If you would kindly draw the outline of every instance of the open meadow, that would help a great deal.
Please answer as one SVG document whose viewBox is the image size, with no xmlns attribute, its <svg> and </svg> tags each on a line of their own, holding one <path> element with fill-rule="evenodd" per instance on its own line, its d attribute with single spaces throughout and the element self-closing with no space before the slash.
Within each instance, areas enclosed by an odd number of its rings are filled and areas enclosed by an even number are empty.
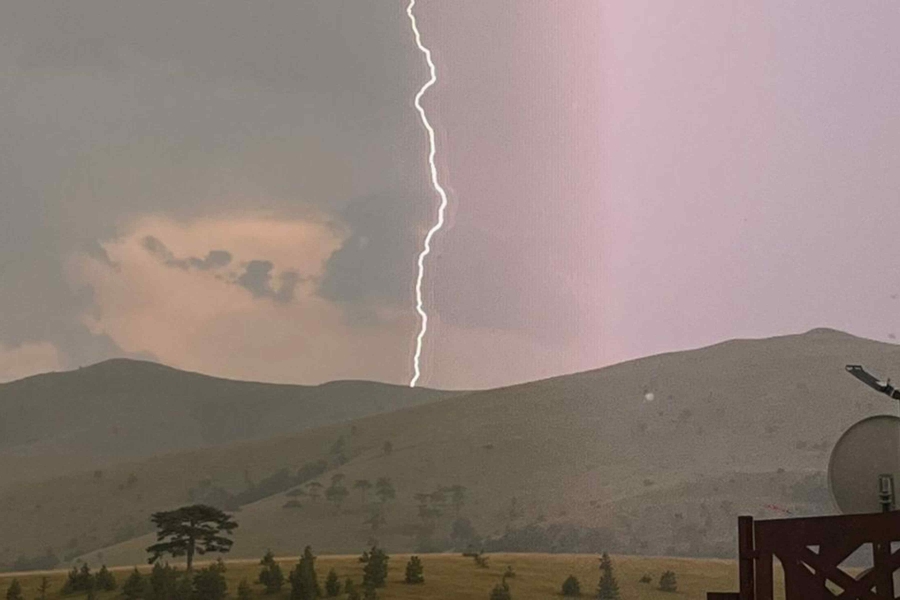
<svg viewBox="0 0 900 600">
<path fill-rule="evenodd" d="M 582 598 L 595 598 L 599 575 L 599 558 L 595 555 L 553 554 L 488 554 L 488 568 L 478 567 L 472 559 L 455 554 L 420 554 L 424 569 L 425 584 L 409 585 L 403 582 L 405 566 L 411 555 L 397 554 L 390 557 L 387 586 L 378 590 L 378 598 L 386 600 L 439 599 L 457 600 L 488 600 L 491 590 L 500 580 L 509 565 L 517 575 L 509 581 L 512 600 L 542 600 L 562 597 L 561 584 L 571 574 L 581 582 Z M 737 569 L 735 561 L 627 556 L 611 556 L 623 600 L 648 600 L 705 599 L 706 591 L 737 591 Z M 359 586 L 362 579 L 363 565 L 356 556 L 322 556 L 316 560 L 316 570 L 322 586 L 329 570 L 334 568 L 342 584 L 349 577 Z M 238 583 L 244 578 L 253 583 L 260 569 L 257 560 L 226 561 L 229 598 L 236 598 Z M 17 577 L 22 585 L 25 600 L 37 599 L 42 573 L 0 574 L 0 594 L 5 591 L 13 577 Z M 51 586 L 48 598 L 61 598 L 60 590 L 66 578 L 65 571 L 47 572 Z M 659 577 L 665 571 L 675 572 L 677 579 L 677 592 L 664 592 L 657 589 Z M 264 595 L 262 585 L 252 584 L 254 597 L 286 600 L 290 594 L 290 585 L 287 581 L 280 594 Z M 297 562 L 297 558 L 279 558 L 279 562 L 286 576 Z M 132 568 L 114 568 L 113 572 L 120 587 Z M 97 600 L 108 600 L 121 597 L 121 590 L 97 593 Z M 640 583 L 644 574 L 653 578 L 651 583 Z M 140 565 L 141 572 L 149 572 L 148 565 Z M 83 598 L 84 593 L 70 597 Z"/>
</svg>

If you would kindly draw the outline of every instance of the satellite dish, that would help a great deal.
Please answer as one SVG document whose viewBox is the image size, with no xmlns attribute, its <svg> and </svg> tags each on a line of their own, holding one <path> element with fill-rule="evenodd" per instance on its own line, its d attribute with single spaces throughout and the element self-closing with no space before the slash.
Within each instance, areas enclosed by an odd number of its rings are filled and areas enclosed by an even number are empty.
<svg viewBox="0 0 900 600">
<path fill-rule="evenodd" d="M 884 509 L 883 494 L 889 492 L 893 496 L 894 508 L 900 508 L 900 496 L 895 486 L 900 485 L 900 417 L 882 415 L 866 418 L 850 427 L 840 438 L 832 451 L 828 468 L 828 480 L 833 502 L 843 514 L 877 513 Z M 886 476 L 893 478 L 889 483 Z"/>
</svg>

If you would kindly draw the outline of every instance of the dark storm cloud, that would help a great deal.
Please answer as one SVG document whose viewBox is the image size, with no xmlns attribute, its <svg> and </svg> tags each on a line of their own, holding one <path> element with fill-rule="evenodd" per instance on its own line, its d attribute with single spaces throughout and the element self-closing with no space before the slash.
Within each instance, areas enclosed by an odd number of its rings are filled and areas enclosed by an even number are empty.
<svg viewBox="0 0 900 600">
<path fill-rule="evenodd" d="M 296 272 L 288 271 L 279 276 L 279 286 L 274 288 L 272 273 L 274 266 L 271 261 L 259 260 L 253 260 L 246 264 L 244 272 L 235 279 L 235 283 L 248 290 L 257 298 L 270 298 L 278 302 L 285 303 L 290 302 L 294 299 L 295 287 L 303 280 Z"/>
<path fill-rule="evenodd" d="M 339 215 L 349 201 L 370 191 L 410 185 L 409 164 L 418 164 L 423 135 L 408 101 L 427 76 L 412 39 L 406 16 L 400 3 L 345 0 L 322 2 L 220 0 L 209 2 L 141 2 L 125 0 L 82 0 L 76 4 L 49 0 L 32 0 L 11 5 L 0 20 L 0 87 L 5 101 L 0 117 L 0 272 L 7 292 L 0 296 L 0 343 L 51 341 L 70 365 L 124 353 L 108 338 L 92 334 L 81 322 L 93 310 L 91 289 L 73 289 L 63 264 L 78 252 L 115 269 L 100 243 L 121 237 L 130 222 L 150 213 L 184 220 L 228 212 L 263 211 L 287 218 L 301 218 L 311 210 Z M 291 272 L 265 278 L 259 270 L 245 273 L 247 286 L 279 302 L 289 302 L 301 278 Z M 179 268 L 214 269 L 227 263 L 224 251 L 201 257 L 157 256 Z M 412 185 L 427 175 L 418 167 L 412 176 Z M 347 268 L 337 266 L 333 276 L 340 282 Z M 400 275 L 382 271 L 385 280 Z"/>
<path fill-rule="evenodd" d="M 166 265 L 184 270 L 194 269 L 202 271 L 214 270 L 230 265 L 233 256 L 228 251 L 220 250 L 211 250 L 205 258 L 190 257 L 181 259 L 176 257 L 160 240 L 153 236 L 145 236 L 142 242 L 144 249 Z"/>
</svg>

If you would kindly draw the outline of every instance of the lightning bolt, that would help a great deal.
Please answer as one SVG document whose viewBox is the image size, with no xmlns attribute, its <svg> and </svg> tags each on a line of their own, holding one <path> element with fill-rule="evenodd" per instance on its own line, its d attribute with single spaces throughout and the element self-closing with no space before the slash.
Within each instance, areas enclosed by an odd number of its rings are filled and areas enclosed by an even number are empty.
<svg viewBox="0 0 900 600">
<path fill-rule="evenodd" d="M 418 48 L 424 55 L 430 69 L 431 79 L 424 84 L 415 97 L 414 104 L 420 115 L 423 124 L 428 131 L 430 145 L 429 162 L 433 186 L 441 198 L 436 222 L 428 232 L 424 240 L 424 245 L 417 262 L 418 268 L 415 290 L 416 300 L 416 310 L 419 316 L 421 325 L 416 340 L 416 346 L 413 362 L 414 374 L 410 382 L 409 386 L 414 388 L 421 375 L 420 363 L 424 339 L 427 332 L 428 316 L 424 308 L 422 293 L 422 287 L 425 271 L 424 263 L 431 250 L 431 242 L 434 235 L 444 226 L 444 217 L 448 202 L 446 193 L 439 183 L 435 161 L 436 148 L 435 141 L 435 133 L 428 120 L 420 101 L 425 92 L 437 81 L 436 69 L 431 57 L 431 51 L 422 44 L 420 34 L 413 11 L 416 0 L 410 0 L 407 11 Z"/>
</svg>

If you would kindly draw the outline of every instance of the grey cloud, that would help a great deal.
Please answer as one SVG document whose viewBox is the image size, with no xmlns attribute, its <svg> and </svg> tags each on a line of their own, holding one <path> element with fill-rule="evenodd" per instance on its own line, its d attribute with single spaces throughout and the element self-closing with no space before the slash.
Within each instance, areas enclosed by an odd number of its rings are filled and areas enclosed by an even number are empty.
<svg viewBox="0 0 900 600">
<path fill-rule="evenodd" d="M 159 239 L 153 236 L 145 236 L 142 242 L 143 247 L 149 253 L 168 266 L 179 268 L 183 270 L 194 269 L 204 271 L 219 269 L 230 264 L 232 260 L 232 254 L 223 250 L 214 250 L 209 252 L 205 258 L 190 257 L 181 259 L 177 258 Z"/>
<path fill-rule="evenodd" d="M 272 271 L 274 267 L 272 261 L 258 260 L 252 260 L 246 265 L 243 273 L 236 278 L 235 283 L 248 290 L 257 298 L 271 298 L 278 302 L 287 303 L 294 300 L 295 288 L 303 280 L 296 272 L 288 271 L 279 276 L 280 284 L 276 289 L 272 284 Z"/>
</svg>

